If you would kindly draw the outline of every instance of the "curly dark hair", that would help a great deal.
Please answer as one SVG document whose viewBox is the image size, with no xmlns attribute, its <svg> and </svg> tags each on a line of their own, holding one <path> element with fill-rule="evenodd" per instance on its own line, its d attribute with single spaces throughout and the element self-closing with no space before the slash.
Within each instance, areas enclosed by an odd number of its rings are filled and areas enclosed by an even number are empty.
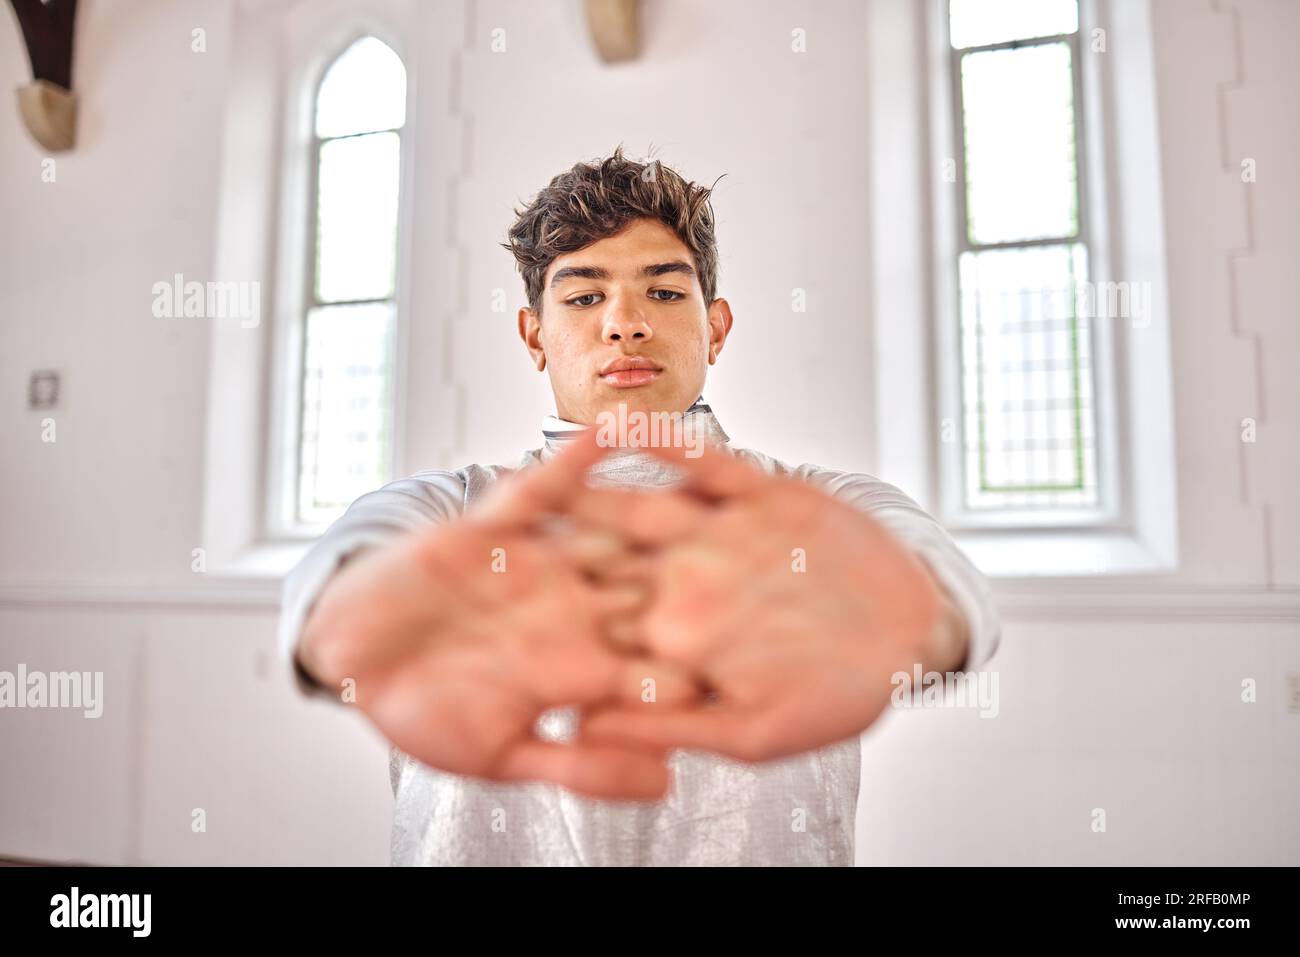
<svg viewBox="0 0 1300 957">
<path fill-rule="evenodd" d="M 677 172 L 655 160 L 643 163 L 624 157 L 621 143 L 610 157 L 576 165 L 553 178 L 525 209 L 515 209 L 517 219 L 509 231 L 509 242 L 500 244 L 513 253 L 522 277 L 530 307 L 541 316 L 545 274 L 555 258 L 621 232 L 631 221 L 642 218 L 656 219 L 673 231 L 692 253 L 706 306 L 716 298 L 718 263 L 714 216 L 710 199 L 712 188 L 688 182 Z"/>
</svg>

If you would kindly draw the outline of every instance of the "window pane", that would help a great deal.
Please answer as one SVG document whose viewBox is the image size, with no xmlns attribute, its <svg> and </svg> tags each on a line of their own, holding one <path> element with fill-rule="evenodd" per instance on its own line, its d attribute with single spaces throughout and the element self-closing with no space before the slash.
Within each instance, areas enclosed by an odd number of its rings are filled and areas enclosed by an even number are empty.
<svg viewBox="0 0 1300 957">
<path fill-rule="evenodd" d="M 1073 33 L 1078 29 L 1078 15 L 1077 0 L 950 0 L 949 13 L 951 43 L 954 48 L 961 48 Z"/>
<path fill-rule="evenodd" d="M 1078 195 L 1071 53 L 1069 45 L 1063 42 L 1022 48 L 966 54 L 961 59 L 968 234 L 971 244 L 983 244 L 1047 238 L 1068 238 L 1078 235 Z"/>
<path fill-rule="evenodd" d="M 962 362 L 966 502 L 972 508 L 1094 506 L 1098 502 L 1095 417 L 1092 383 L 1092 346 L 1086 295 L 1087 266 L 1084 246 L 1075 244 L 963 253 L 960 260 Z"/>
<path fill-rule="evenodd" d="M 315 130 L 319 139 L 400 128 L 405 121 L 406 75 L 402 61 L 391 48 L 375 37 L 366 37 L 355 42 L 333 62 L 323 79 L 317 95 Z"/>
<path fill-rule="evenodd" d="M 306 523 L 324 523 L 335 519 L 355 498 L 382 485 L 387 478 L 390 458 L 391 350 L 394 308 L 390 303 L 315 308 L 307 315 L 302 405 L 298 519 Z"/>
<path fill-rule="evenodd" d="M 321 302 L 387 298 L 393 294 L 395 272 L 400 152 L 400 139 L 397 133 L 377 133 L 321 143 L 319 162 L 316 293 Z"/>
</svg>

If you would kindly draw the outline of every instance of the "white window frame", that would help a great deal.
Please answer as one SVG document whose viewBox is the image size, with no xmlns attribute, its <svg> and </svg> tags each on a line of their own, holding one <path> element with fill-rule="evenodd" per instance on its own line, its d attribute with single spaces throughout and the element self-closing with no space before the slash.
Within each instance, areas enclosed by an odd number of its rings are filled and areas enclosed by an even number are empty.
<svg viewBox="0 0 1300 957">
<path fill-rule="evenodd" d="M 409 0 L 238 0 L 233 4 L 231 32 L 237 52 L 225 108 L 213 273 L 216 280 L 257 281 L 261 287 L 261 322 L 253 329 L 236 322 L 211 323 L 201 539 L 208 573 L 228 578 L 276 579 L 294 566 L 320 529 L 275 520 L 288 472 L 283 454 L 287 424 L 293 421 L 300 386 L 301 306 L 309 223 L 311 154 L 316 86 L 329 64 L 356 39 L 374 35 L 401 57 L 407 76 L 407 115 L 400 155 L 399 243 L 395 282 L 397 312 L 393 337 L 391 458 L 394 473 L 405 468 L 407 445 L 408 342 L 414 278 L 409 267 L 421 238 L 413 231 L 413 186 L 417 169 L 418 73 L 425 60 L 442 66 L 458 45 L 465 11 L 454 7 L 432 11 Z M 416 49 L 411 44 L 432 21 L 447 29 Z M 435 118 L 444 125 L 447 117 L 435 110 Z"/>
<path fill-rule="evenodd" d="M 991 576 L 1013 578 L 1072 577 L 1168 571 L 1177 565 L 1177 532 L 1172 407 L 1159 152 L 1149 0 L 1080 0 L 1078 84 L 1081 88 L 1081 216 L 1087 216 L 1089 278 L 1096 282 L 1120 275 L 1151 281 L 1152 313 L 1139 333 L 1126 321 L 1093 321 L 1098 435 L 1098 477 L 1104 498 L 1099 509 L 1060 511 L 1047 523 L 1036 508 L 1030 525 L 1023 514 L 972 513 L 962 507 L 962 464 L 960 443 L 942 441 L 945 419 L 962 431 L 958 326 L 956 187 L 941 176 L 944 159 L 957 160 L 952 52 L 947 35 L 947 1 L 870 0 L 868 26 L 872 191 L 874 334 L 877 348 L 878 474 L 907 490 L 949 527 L 970 556 Z M 1089 48 L 1093 29 L 1100 25 L 1124 42 L 1096 55 Z M 917 188 L 899 189 L 904 178 Z"/>
</svg>

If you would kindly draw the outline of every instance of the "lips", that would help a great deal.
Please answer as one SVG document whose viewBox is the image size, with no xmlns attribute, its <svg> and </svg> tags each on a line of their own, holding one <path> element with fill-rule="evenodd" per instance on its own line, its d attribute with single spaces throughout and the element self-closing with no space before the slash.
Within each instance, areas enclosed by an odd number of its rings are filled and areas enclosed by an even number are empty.
<svg viewBox="0 0 1300 957">
<path fill-rule="evenodd" d="M 647 384 L 655 380 L 662 373 L 662 366 L 646 358 L 637 356 L 625 356 L 610 363 L 599 373 L 602 381 L 615 388 L 631 388 Z"/>
</svg>

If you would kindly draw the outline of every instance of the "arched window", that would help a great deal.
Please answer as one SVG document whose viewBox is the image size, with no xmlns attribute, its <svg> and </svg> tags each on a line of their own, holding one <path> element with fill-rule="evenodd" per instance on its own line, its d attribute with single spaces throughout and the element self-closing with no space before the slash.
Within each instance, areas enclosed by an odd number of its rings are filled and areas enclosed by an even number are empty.
<svg viewBox="0 0 1300 957">
<path fill-rule="evenodd" d="M 392 467 L 396 306 L 401 138 L 406 116 L 406 72 L 400 57 L 381 40 L 369 36 L 356 40 L 327 67 L 315 95 L 309 241 L 302 324 L 293 523 L 311 527 L 332 521 L 357 497 L 389 479 Z"/>
</svg>

